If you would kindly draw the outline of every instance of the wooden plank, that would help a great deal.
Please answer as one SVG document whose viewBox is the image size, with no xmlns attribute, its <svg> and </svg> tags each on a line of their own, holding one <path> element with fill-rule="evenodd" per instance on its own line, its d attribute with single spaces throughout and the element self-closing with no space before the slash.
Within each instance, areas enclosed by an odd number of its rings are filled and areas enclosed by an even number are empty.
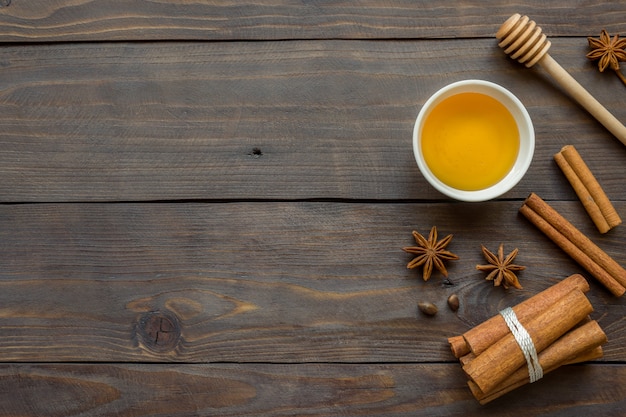
<svg viewBox="0 0 626 417">
<path fill-rule="evenodd" d="M 0 362 L 28 361 L 65 362 L 83 361 L 270 362 L 453 362 L 447 340 L 570 275 L 585 272 L 517 213 L 519 201 L 481 204 L 340 204 L 336 203 L 124 204 L 25 204 L 0 206 Z M 400 249 L 414 244 L 411 230 L 427 233 L 436 224 L 441 235 L 455 234 L 450 248 L 461 260 L 448 263 L 449 283 L 438 273 L 425 283 L 419 271 L 405 269 L 411 257 Z M 590 278 L 593 313 L 609 337 L 604 360 L 626 361 L 624 303 Z M 480 250 L 481 243 L 494 250 L 502 243 L 507 251 L 520 248 L 517 262 L 529 268 L 519 274 L 524 290 L 507 290 L 492 285 L 474 265 L 485 263 Z M 554 207 L 573 222 L 619 263 L 626 266 L 626 232 L 622 227 L 600 237 L 578 202 L 554 202 Z M 416 308 L 417 301 L 433 301 L 441 310 L 433 319 L 421 315 Z M 453 293 L 460 295 L 461 307 L 455 314 L 446 307 L 446 298 Z M 616 208 L 624 213 L 626 203 L 620 201 Z"/>
<path fill-rule="evenodd" d="M 530 172 L 506 198 L 523 199 L 531 190 L 552 199 L 575 199 L 574 193 L 551 158 L 564 144 L 575 144 L 612 199 L 626 200 L 623 178 L 626 148 L 565 94 L 539 69 L 524 69 L 505 56 L 492 40 L 477 40 L 390 42 L 364 41 L 315 41 L 232 43 L 156 43 L 63 44 L 4 47 L 0 91 L 0 202 L 129 201 L 191 199 L 439 199 L 443 197 L 428 185 L 418 171 L 412 152 L 411 137 L 415 118 L 424 101 L 439 88 L 458 79 L 479 78 L 494 81 L 510 89 L 527 106 L 535 125 L 538 146 Z M 626 120 L 626 109 L 621 82 L 612 74 L 601 74 L 585 57 L 586 39 L 555 39 L 552 54 L 621 120 Z"/>
<path fill-rule="evenodd" d="M 192 2 L 185 0 L 111 0 L 104 2 L 93 0 L 61 0 L 52 2 L 45 0 L 2 0 L 0 7 L 0 42 L 98 41 L 103 40 L 232 40 L 372 38 L 427 38 L 492 37 L 499 26 L 513 13 L 523 13 L 533 17 L 551 36 L 579 36 L 594 35 L 603 28 L 616 33 L 623 30 L 623 18 L 626 8 L 622 1 L 596 3 L 582 2 L 564 7 L 556 3 L 536 0 L 525 2 L 523 7 L 517 4 L 492 0 L 480 2 L 480 6 L 447 0 L 438 2 L 397 0 L 387 1 L 370 0 L 356 4 L 335 1 L 317 2 L 293 2 L 275 1 L 253 2 L 228 1 L 212 2 Z"/>
<path fill-rule="evenodd" d="M 22 365 L 0 365 L 0 415 L 115 415 L 121 417 L 144 415 L 188 416 L 193 415 L 232 416 L 267 416 L 290 415 L 325 416 L 361 416 L 366 415 L 407 416 L 461 415 L 466 416 L 514 416 L 583 415 L 592 410 L 595 415 L 619 416 L 626 406 L 626 388 L 618 382 L 626 379 L 626 365 L 588 365 L 563 367 L 534 384 L 525 386 L 485 406 L 479 405 L 470 394 L 459 366 L 452 364 L 339 365 L 327 364 L 278 366 L 242 364 L 222 365 L 127 365 L 121 364 L 99 365 L 67 364 L 46 365 L 26 364 Z"/>
</svg>

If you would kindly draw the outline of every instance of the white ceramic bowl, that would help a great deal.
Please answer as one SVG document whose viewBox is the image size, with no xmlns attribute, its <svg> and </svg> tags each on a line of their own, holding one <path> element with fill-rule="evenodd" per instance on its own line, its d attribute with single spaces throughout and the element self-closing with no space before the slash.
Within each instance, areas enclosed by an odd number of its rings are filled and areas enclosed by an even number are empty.
<svg viewBox="0 0 626 417">
<path fill-rule="evenodd" d="M 527 171 L 532 161 L 535 145 L 535 137 L 532 122 L 527 111 L 519 99 L 506 89 L 494 83 L 482 80 L 464 80 L 453 83 L 442 88 L 430 97 L 421 109 L 415 122 L 413 134 L 413 148 L 416 161 L 421 172 L 428 182 L 441 193 L 457 200 L 472 202 L 485 201 L 493 199 L 502 195 L 511 189 L 520 181 Z M 454 188 L 441 181 L 432 173 L 424 159 L 421 149 L 421 132 L 425 120 L 433 108 L 445 99 L 457 94 L 468 92 L 482 93 L 496 99 L 506 107 L 513 117 L 518 127 L 520 144 L 517 157 L 510 171 L 497 183 L 487 188 L 474 191 L 467 191 Z"/>
</svg>

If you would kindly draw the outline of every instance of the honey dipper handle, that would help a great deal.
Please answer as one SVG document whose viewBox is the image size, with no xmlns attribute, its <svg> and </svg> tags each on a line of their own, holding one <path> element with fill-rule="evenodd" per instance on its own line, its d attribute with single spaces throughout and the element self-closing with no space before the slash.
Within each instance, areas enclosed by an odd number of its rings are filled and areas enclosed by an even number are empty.
<svg viewBox="0 0 626 417">
<path fill-rule="evenodd" d="M 626 127 L 603 106 L 548 54 L 546 53 L 539 62 L 542 67 L 580 104 L 626 146 Z"/>
</svg>

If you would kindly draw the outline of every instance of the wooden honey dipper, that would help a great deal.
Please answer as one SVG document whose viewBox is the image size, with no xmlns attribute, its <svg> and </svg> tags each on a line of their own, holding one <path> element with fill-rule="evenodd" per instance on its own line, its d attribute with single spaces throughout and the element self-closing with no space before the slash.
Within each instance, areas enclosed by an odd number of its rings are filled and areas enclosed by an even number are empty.
<svg viewBox="0 0 626 417">
<path fill-rule="evenodd" d="M 495 36 L 499 41 L 499 45 L 507 55 L 529 68 L 538 63 L 580 104 L 626 146 L 626 127 L 617 119 L 588 92 L 564 69 L 547 53 L 551 43 L 536 23 L 525 16 L 516 13 L 504 22 Z"/>
</svg>

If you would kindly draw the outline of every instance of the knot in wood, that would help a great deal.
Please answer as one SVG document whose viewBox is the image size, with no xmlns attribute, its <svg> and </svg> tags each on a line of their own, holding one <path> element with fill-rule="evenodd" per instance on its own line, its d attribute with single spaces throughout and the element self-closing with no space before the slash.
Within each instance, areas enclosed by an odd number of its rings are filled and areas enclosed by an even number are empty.
<svg viewBox="0 0 626 417">
<path fill-rule="evenodd" d="M 6 7 L 10 6 L 11 2 L 11 0 L 0 0 L 0 7 Z"/>
<path fill-rule="evenodd" d="M 168 352 L 174 350 L 180 341 L 181 333 L 181 328 L 178 320 L 174 315 L 164 312 L 157 311 L 144 314 L 139 321 L 137 329 L 137 334 L 140 341 L 146 348 L 152 351 L 160 353 Z"/>
<path fill-rule="evenodd" d="M 254 148 L 253 148 L 251 152 L 248 153 L 248 155 L 254 158 L 259 158 L 264 155 L 260 148 L 256 147 Z"/>
</svg>

